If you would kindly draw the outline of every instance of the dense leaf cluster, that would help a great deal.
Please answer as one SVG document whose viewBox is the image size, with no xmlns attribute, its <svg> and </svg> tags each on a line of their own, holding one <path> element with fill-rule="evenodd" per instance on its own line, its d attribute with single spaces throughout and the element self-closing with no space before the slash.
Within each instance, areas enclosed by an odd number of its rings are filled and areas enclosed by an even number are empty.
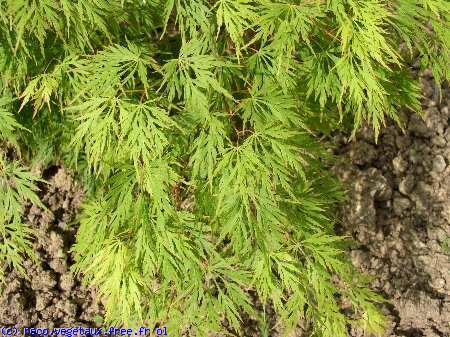
<svg viewBox="0 0 450 337">
<path fill-rule="evenodd" d="M 323 167 L 331 157 L 316 137 L 346 123 L 356 130 L 365 120 L 372 124 L 377 135 L 387 117 L 401 123 L 396 112 L 401 106 L 419 110 L 420 87 L 409 74 L 407 65 L 418 58 L 422 70 L 430 67 L 438 81 L 449 79 L 449 6 L 446 0 L 165 0 L 0 0 L 0 140 L 6 149 L 14 146 L 22 159 L 43 163 L 60 160 L 76 169 L 88 189 L 77 238 L 75 271 L 83 273 L 86 281 L 97 286 L 106 306 L 106 319 L 116 324 L 138 324 L 143 321 L 164 324 L 174 337 L 186 332 L 205 337 L 209 331 L 223 331 L 227 320 L 230 331 L 239 332 L 243 312 L 258 318 L 248 292 L 254 289 L 263 303 L 271 301 L 286 331 L 305 318 L 313 335 L 328 337 L 345 336 L 349 324 L 376 332 L 383 328 L 383 318 L 375 305 L 382 299 L 365 287 L 366 280 L 354 270 L 343 252 L 345 241 L 334 234 L 331 207 L 343 194 Z M 19 158 L 11 160 L 4 150 L 0 162 L 0 260 L 21 269 L 21 255 L 29 252 L 29 229 L 20 219 L 24 199 L 37 203 L 35 180 L 19 163 Z M 351 309 L 344 315 L 343 304 Z"/>
</svg>

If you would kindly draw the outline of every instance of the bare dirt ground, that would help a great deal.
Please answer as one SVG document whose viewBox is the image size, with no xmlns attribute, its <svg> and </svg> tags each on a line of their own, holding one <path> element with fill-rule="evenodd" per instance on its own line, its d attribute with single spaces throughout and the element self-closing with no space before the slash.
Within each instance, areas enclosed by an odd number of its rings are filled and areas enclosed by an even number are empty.
<svg viewBox="0 0 450 337">
<path fill-rule="evenodd" d="M 450 257 L 444 246 L 450 236 L 450 89 L 445 87 L 440 102 L 431 76 L 427 73 L 423 78 L 424 107 L 425 115 L 424 121 L 414 114 L 405 113 L 406 127 L 405 135 L 397 126 L 390 125 L 382 131 L 377 145 L 369 128 L 360 131 L 355 141 L 347 143 L 343 135 L 335 135 L 336 153 L 343 160 L 333 169 L 349 190 L 348 200 L 343 206 L 339 231 L 354 238 L 358 246 L 350 251 L 354 263 L 358 268 L 374 277 L 372 287 L 391 301 L 383 308 L 391 322 L 385 337 L 450 337 Z M 83 196 L 82 188 L 75 182 L 67 170 L 56 165 L 40 172 L 49 185 L 42 185 L 41 197 L 53 213 L 47 214 L 32 206 L 27 207 L 25 218 L 39 234 L 33 246 L 38 255 L 38 262 L 27 261 L 28 280 L 12 271 L 7 277 L 7 287 L 0 298 L 0 325 L 23 327 L 99 326 L 103 310 L 95 299 L 95 291 L 85 287 L 68 271 L 74 260 L 69 250 L 75 239 L 76 226 L 70 224 L 79 209 Z M 254 320 L 248 319 L 245 336 L 260 336 Z M 360 337 L 356 331 L 350 331 L 349 336 Z M 271 313 L 270 326 L 276 323 Z M 278 336 L 275 331 L 269 336 Z"/>
<path fill-rule="evenodd" d="M 76 184 L 69 173 L 63 167 L 53 166 L 41 172 L 42 177 L 50 184 L 42 184 L 40 196 L 45 205 L 50 209 L 51 213 L 46 213 L 34 206 L 27 206 L 24 218 L 38 234 L 33 246 L 39 260 L 35 262 L 26 260 L 26 267 L 29 279 L 24 278 L 14 271 L 8 274 L 6 281 L 7 286 L 0 298 L 0 325 L 15 327 L 19 329 L 25 327 L 41 327 L 45 328 L 77 326 L 90 327 L 97 326 L 102 314 L 102 309 L 95 300 L 95 291 L 82 286 L 79 279 L 73 276 L 69 269 L 73 262 L 71 254 L 69 250 L 75 239 L 76 228 L 69 226 L 80 206 L 83 198 L 83 191 L 80 186 Z"/>
<path fill-rule="evenodd" d="M 335 169 L 341 180 L 348 185 L 349 197 L 342 210 L 342 233 L 353 237 L 359 246 L 351 252 L 353 263 L 363 271 L 374 276 L 372 287 L 392 302 L 384 308 L 391 322 L 386 336 L 425 337 L 450 337 L 450 257 L 445 247 L 450 236 L 450 93 L 448 86 L 443 89 L 441 101 L 430 73 L 422 78 L 424 96 L 423 107 L 425 113 L 424 120 L 412 113 L 405 113 L 406 129 L 405 135 L 396 126 L 389 126 L 382 132 L 378 144 L 374 144 L 374 139 L 369 129 L 362 130 L 354 143 L 346 144 L 343 137 L 337 136 L 334 141 L 338 144 L 337 153 L 343 160 Z"/>
</svg>

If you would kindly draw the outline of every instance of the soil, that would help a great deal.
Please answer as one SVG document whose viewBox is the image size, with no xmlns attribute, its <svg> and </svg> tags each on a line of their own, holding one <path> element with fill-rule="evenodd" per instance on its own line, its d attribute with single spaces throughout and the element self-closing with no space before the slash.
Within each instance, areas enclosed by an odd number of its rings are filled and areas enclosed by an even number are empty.
<svg viewBox="0 0 450 337">
<path fill-rule="evenodd" d="M 41 185 L 40 198 L 50 211 L 46 212 L 32 205 L 26 205 L 24 218 L 27 222 L 36 232 L 36 239 L 33 244 L 33 248 L 37 256 L 37 261 L 29 260 L 25 261 L 28 279 L 14 271 L 6 274 L 6 287 L 0 299 L 0 325 L 14 327 L 20 329 L 26 327 L 40 327 L 45 328 L 77 326 L 90 327 L 97 327 L 103 314 L 103 310 L 96 300 L 95 290 L 86 287 L 81 284 L 79 277 L 74 276 L 70 271 L 70 267 L 73 263 L 73 257 L 69 250 L 75 239 L 76 228 L 70 225 L 83 200 L 83 190 L 72 178 L 69 172 L 62 167 L 52 166 L 41 172 L 37 168 L 35 173 L 43 177 L 49 183 Z"/>
<path fill-rule="evenodd" d="M 343 160 L 333 169 L 349 191 L 347 202 L 342 206 L 340 232 L 353 237 L 357 245 L 349 251 L 354 263 L 360 270 L 373 276 L 371 287 L 391 301 L 382 307 L 390 321 L 385 337 L 450 337 L 450 256 L 444 247 L 450 235 L 450 88 L 444 87 L 441 101 L 431 75 L 427 73 L 422 76 L 424 120 L 412 113 L 404 112 L 405 133 L 392 124 L 384 128 L 376 144 L 370 128 L 361 129 L 354 141 L 348 142 L 341 133 L 332 140 L 337 144 L 336 153 Z M 0 325 L 20 327 L 55 327 L 72 326 L 99 327 L 104 310 L 96 299 L 96 291 L 82 285 L 79 278 L 69 272 L 74 259 L 69 251 L 77 229 L 71 223 L 83 199 L 83 191 L 64 167 L 54 166 L 41 172 L 41 176 L 50 183 L 42 186 L 41 197 L 51 212 L 45 212 L 31 205 L 26 206 L 25 218 L 38 234 L 33 246 L 38 256 L 38 261 L 26 261 L 29 280 L 12 271 L 7 276 L 7 286 L 0 299 Z M 249 318 L 245 328 L 245 336 L 259 336 L 255 321 Z M 273 313 L 269 313 L 271 328 L 275 323 Z M 300 326 L 298 332 L 290 336 L 304 337 Z M 358 331 L 350 331 L 348 336 L 359 337 Z M 278 336 L 275 332 L 269 336 Z"/>
<path fill-rule="evenodd" d="M 348 200 L 342 209 L 342 219 L 341 232 L 354 238 L 358 246 L 351 250 L 352 261 L 361 270 L 373 276 L 372 287 L 391 302 L 383 308 L 391 321 L 386 336 L 397 337 L 437 337 L 450 336 L 450 257 L 445 247 L 450 235 L 450 93 L 448 86 L 442 89 L 442 100 L 429 72 L 422 76 L 424 120 L 414 113 L 404 112 L 405 133 L 392 124 L 383 130 L 377 145 L 369 127 L 360 131 L 355 141 L 348 144 L 340 134 L 333 139 L 338 146 L 336 152 L 343 160 L 335 168 L 336 173 L 348 187 Z M 358 336 L 357 332 L 352 332 L 351 336 Z"/>
</svg>

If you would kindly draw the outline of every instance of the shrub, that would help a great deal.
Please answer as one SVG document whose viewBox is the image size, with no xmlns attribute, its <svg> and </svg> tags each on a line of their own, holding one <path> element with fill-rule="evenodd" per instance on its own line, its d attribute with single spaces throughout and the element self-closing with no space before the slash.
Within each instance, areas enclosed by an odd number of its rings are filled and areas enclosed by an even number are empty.
<svg viewBox="0 0 450 337">
<path fill-rule="evenodd" d="M 449 79 L 449 6 L 445 0 L 219 0 L 213 1 L 199 0 L 0 0 L 0 135 L 3 149 L 0 164 L 1 260 L 5 269 L 10 265 L 23 271 L 21 259 L 30 254 L 31 231 L 21 220 L 22 204 L 27 198 L 38 205 L 36 179 L 21 165 L 62 161 L 75 170 L 88 189 L 75 245 L 76 261 L 74 271 L 82 273 L 87 283 L 97 286 L 106 306 L 106 321 L 119 325 L 139 324 L 143 322 L 164 324 L 174 337 L 186 332 L 205 337 L 209 331 L 224 331 L 224 321 L 234 333 L 240 332 L 242 314 L 257 315 L 248 293 L 254 290 L 263 304 L 271 302 L 286 333 L 302 319 L 309 321 L 313 336 L 344 337 L 350 324 L 373 332 L 381 332 L 385 320 L 376 305 L 383 299 L 368 289 L 366 278 L 354 269 L 345 254 L 346 239 L 334 234 L 333 206 L 344 196 L 339 186 L 326 169 L 332 158 L 320 136 L 346 125 L 356 131 L 365 120 L 373 126 L 377 137 L 387 117 L 402 125 L 396 110 L 404 106 L 420 112 L 420 88 L 410 73 L 408 65 L 419 59 L 421 69 L 431 68 L 438 82 Z M 342 304 L 351 309 L 344 315 Z"/>
</svg>

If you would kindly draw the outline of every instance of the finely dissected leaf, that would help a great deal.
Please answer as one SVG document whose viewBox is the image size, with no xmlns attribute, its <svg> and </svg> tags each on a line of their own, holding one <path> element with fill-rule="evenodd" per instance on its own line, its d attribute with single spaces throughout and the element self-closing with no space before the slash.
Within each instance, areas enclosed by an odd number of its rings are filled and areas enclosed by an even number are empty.
<svg viewBox="0 0 450 337">
<path fill-rule="evenodd" d="M 12 267 L 21 273 L 23 276 L 28 277 L 23 264 L 25 256 L 34 259 L 37 257 L 32 249 L 32 239 L 34 232 L 29 226 L 22 221 L 22 214 L 25 202 L 30 201 L 36 205 L 46 210 L 36 193 L 38 190 L 36 183 L 41 180 L 29 173 L 27 169 L 16 162 L 11 163 L 7 161 L 2 152 L 0 152 L 0 252 L 0 282 L 3 287 L 5 267 Z"/>
<path fill-rule="evenodd" d="M 235 46 L 237 56 L 239 57 L 241 53 L 240 49 L 244 42 L 243 37 L 246 30 L 250 28 L 253 23 L 257 20 L 256 10 L 251 1 L 247 0 L 238 0 L 234 1 L 226 0 L 218 0 L 215 6 L 217 6 L 217 25 L 219 30 L 223 24 Z"/>
<path fill-rule="evenodd" d="M 22 260 L 30 251 L 31 232 L 21 219 L 25 199 L 43 208 L 36 193 L 38 180 L 20 162 L 46 165 L 55 162 L 71 166 L 86 187 L 86 199 L 80 216 L 76 244 L 71 248 L 75 255 L 74 271 L 84 275 L 85 281 L 96 285 L 106 305 L 106 321 L 118 325 L 162 322 L 174 336 L 189 335 L 206 336 L 213 331 L 238 335 L 246 314 L 260 321 L 263 333 L 271 333 L 263 314 L 256 312 L 248 293 L 256 293 L 264 305 L 271 301 L 286 336 L 302 318 L 307 321 L 314 336 L 345 337 L 349 325 L 380 333 L 385 322 L 377 306 L 382 299 L 368 289 L 368 283 L 353 268 L 345 253 L 345 239 L 334 234 L 333 207 L 344 194 L 326 168 L 332 158 L 321 136 L 332 134 L 337 128 L 351 126 L 354 132 L 364 123 L 370 123 L 377 136 L 388 118 L 402 124 L 398 109 L 409 108 L 420 112 L 420 86 L 408 67 L 416 61 L 421 71 L 430 67 L 437 81 L 449 80 L 450 8 L 445 0 L 302 0 L 216 0 L 144 0 L 0 0 L 0 262 L 23 271 Z M 341 311 L 336 298 L 346 299 L 352 307 L 352 320 Z"/>
<path fill-rule="evenodd" d="M 18 129 L 24 129 L 17 121 L 14 117 L 14 114 L 9 111 L 10 106 L 12 101 L 10 97 L 5 96 L 0 98 L 0 140 L 4 140 L 15 141 L 15 130 Z"/>
</svg>

